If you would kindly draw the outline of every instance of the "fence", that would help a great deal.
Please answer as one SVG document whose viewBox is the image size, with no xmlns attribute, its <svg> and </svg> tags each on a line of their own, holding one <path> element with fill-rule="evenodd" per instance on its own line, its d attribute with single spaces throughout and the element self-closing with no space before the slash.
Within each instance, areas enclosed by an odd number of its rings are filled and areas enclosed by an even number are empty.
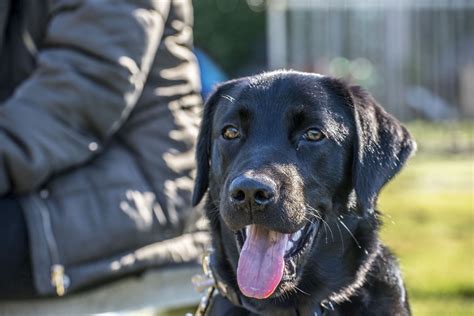
<svg viewBox="0 0 474 316">
<path fill-rule="evenodd" d="M 390 112 L 403 119 L 423 118 L 433 120 L 456 119 L 474 116 L 474 1 L 468 0 L 334 0 L 330 1 L 306 0 L 268 0 L 267 5 L 267 42 L 269 67 L 273 69 L 282 67 L 327 74 L 348 79 L 367 88 Z"/>
</svg>

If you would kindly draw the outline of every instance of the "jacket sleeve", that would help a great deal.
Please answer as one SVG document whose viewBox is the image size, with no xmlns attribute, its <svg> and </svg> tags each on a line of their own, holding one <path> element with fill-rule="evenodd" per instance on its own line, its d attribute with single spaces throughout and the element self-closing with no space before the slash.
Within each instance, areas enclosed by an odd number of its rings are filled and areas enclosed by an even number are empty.
<svg viewBox="0 0 474 316">
<path fill-rule="evenodd" d="M 36 189 L 52 175 L 81 164 L 89 160 L 121 125 L 133 108 L 139 98 L 162 35 L 168 8 L 165 1 L 152 2 L 135 0 L 123 1 L 62 0 L 54 2 L 51 18 L 46 31 L 45 37 L 37 56 L 37 67 L 33 73 L 0 108 L 0 196 L 9 193 L 25 193 Z M 150 3 L 155 3 L 157 7 L 152 7 Z"/>
</svg>

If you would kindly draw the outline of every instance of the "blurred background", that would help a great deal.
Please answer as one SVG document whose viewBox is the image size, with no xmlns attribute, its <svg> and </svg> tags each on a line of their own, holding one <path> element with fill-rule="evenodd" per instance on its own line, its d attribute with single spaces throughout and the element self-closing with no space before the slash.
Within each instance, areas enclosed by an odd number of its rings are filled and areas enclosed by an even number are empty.
<svg viewBox="0 0 474 316">
<path fill-rule="evenodd" d="M 195 42 L 202 64 L 203 80 L 208 84 L 228 78 L 249 75 L 267 70 L 285 68 L 322 73 L 346 79 L 363 86 L 390 112 L 403 121 L 417 140 L 419 150 L 400 175 L 383 190 L 378 206 L 385 214 L 382 238 L 399 257 L 406 281 L 414 315 L 474 315 L 474 129 L 474 1 L 470 0 L 276 0 L 194 0 L 195 18 Z"/>
</svg>

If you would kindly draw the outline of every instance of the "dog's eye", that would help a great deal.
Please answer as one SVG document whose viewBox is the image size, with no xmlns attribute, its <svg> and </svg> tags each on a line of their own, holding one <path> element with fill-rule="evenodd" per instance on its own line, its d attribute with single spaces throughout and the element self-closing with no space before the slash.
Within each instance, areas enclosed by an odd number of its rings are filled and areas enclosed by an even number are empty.
<svg viewBox="0 0 474 316">
<path fill-rule="evenodd" d="M 321 140 L 325 137 L 323 133 L 319 130 L 315 128 L 310 128 L 312 129 L 308 129 L 303 136 L 305 140 L 313 142 L 316 142 Z"/>
<path fill-rule="evenodd" d="M 236 127 L 232 126 L 226 126 L 222 131 L 222 135 L 224 139 L 231 140 L 240 137 L 240 133 L 238 129 Z"/>
</svg>

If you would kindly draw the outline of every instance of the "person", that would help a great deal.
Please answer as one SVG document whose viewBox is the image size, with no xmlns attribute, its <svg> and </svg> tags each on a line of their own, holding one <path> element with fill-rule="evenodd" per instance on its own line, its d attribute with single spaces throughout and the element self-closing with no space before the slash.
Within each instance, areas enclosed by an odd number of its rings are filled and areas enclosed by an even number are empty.
<svg viewBox="0 0 474 316">
<path fill-rule="evenodd" d="M 192 0 L 143 1 L 31 0 L 8 0 L 0 2 L 0 299 L 57 295 L 62 296 L 72 291 L 154 266 L 195 260 L 208 242 L 207 234 L 197 225 L 200 214 L 190 208 L 194 166 L 194 148 L 201 108 L 199 72 L 192 50 Z"/>
</svg>

